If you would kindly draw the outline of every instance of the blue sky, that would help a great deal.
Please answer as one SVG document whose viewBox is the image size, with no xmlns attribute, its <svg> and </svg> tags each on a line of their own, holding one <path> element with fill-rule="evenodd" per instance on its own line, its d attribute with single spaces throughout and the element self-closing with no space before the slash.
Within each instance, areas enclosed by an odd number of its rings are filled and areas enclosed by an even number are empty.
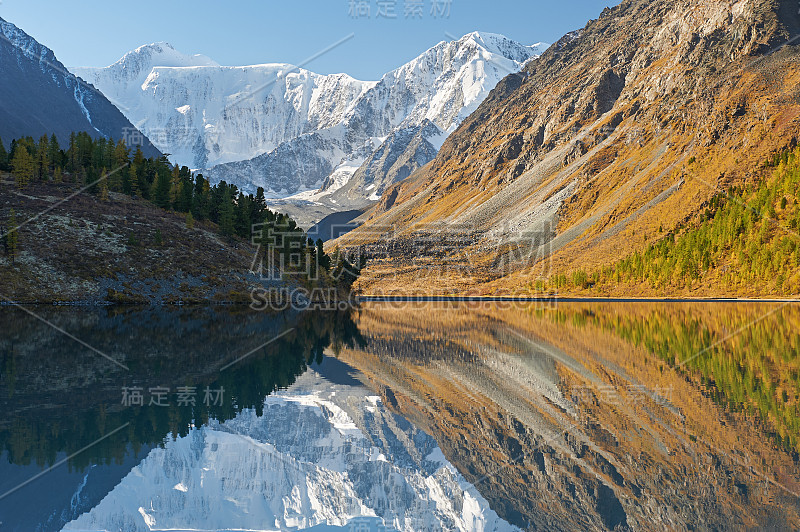
<svg viewBox="0 0 800 532">
<path fill-rule="evenodd" d="M 354 37 L 304 65 L 310 70 L 321 73 L 345 72 L 359 79 L 377 79 L 384 73 L 404 63 L 450 35 L 460 36 L 475 30 L 500 33 L 525 44 L 554 41 L 567 32 L 579 28 L 617 0 L 526 1 L 494 0 L 283 0 L 83 0 L 68 2 L 61 0 L 0 0 L 0 16 L 18 26 L 54 51 L 66 66 L 106 66 L 128 51 L 149 42 L 166 41 L 184 53 L 201 53 L 224 65 L 240 65 L 273 62 L 301 63 L 349 35 Z"/>
</svg>

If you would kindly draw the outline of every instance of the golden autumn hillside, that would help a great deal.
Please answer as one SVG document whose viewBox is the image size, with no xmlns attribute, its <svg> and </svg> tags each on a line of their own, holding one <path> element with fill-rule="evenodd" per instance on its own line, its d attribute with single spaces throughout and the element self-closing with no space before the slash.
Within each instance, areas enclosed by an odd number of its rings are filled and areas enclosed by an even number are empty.
<svg viewBox="0 0 800 532">
<path fill-rule="evenodd" d="M 798 152 L 794 150 L 800 126 L 799 18 L 796 2 L 765 0 L 663 1 L 627 0 L 562 39 L 518 74 L 509 75 L 445 143 L 434 161 L 385 192 L 380 203 L 361 218 L 362 225 L 333 244 L 342 247 L 364 246 L 373 258 L 360 286 L 367 293 L 417 293 L 655 295 L 733 296 L 795 295 L 800 292 L 797 221 Z"/>
</svg>

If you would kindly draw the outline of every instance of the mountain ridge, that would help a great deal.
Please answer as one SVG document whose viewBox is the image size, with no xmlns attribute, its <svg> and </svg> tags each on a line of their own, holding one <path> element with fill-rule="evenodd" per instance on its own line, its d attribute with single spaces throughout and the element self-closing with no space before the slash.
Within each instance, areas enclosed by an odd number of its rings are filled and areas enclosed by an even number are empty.
<svg viewBox="0 0 800 532">
<path fill-rule="evenodd" d="M 444 143 L 434 162 L 388 190 L 378 205 L 361 219 L 365 225 L 336 242 L 341 246 L 372 246 L 385 257 L 385 241 L 391 234 L 399 249 L 413 249 L 415 241 L 446 233 L 448 227 L 470 227 L 471 244 L 457 247 L 460 254 L 469 253 L 471 276 L 445 276 L 446 282 L 421 275 L 402 253 L 385 258 L 405 274 L 401 284 L 411 290 L 449 290 L 531 294 L 533 282 L 579 271 L 599 271 L 619 259 L 700 222 L 713 196 L 764 177 L 764 163 L 778 151 L 797 142 L 800 111 L 794 89 L 798 74 L 796 47 L 775 48 L 791 38 L 800 21 L 788 2 L 771 0 L 651 2 L 626 0 L 580 30 L 567 35 L 518 75 L 508 75 Z M 365 287 L 388 288 L 378 277 Z"/>
<path fill-rule="evenodd" d="M 13 24 L 0 17 L 0 69 L 4 74 L 0 80 L 0 135 L 7 143 L 12 139 L 28 136 L 38 138 L 43 135 L 55 134 L 61 144 L 66 145 L 72 132 L 85 131 L 94 137 L 113 138 L 119 140 L 138 133 L 125 116 L 101 93 L 71 73 L 59 62 L 54 52 Z M 146 156 L 156 156 L 161 155 L 145 137 L 142 146 Z"/>
<path fill-rule="evenodd" d="M 396 128 L 416 126 L 428 119 L 442 130 L 442 137 L 471 112 L 505 72 L 518 70 L 527 61 L 541 53 L 544 45 L 523 46 L 497 34 L 474 32 L 452 42 L 442 41 L 377 81 L 359 81 L 345 74 L 319 75 L 304 69 L 276 63 L 240 67 L 200 66 L 159 67 L 151 55 L 143 54 L 156 44 L 138 48 L 150 63 L 133 82 L 121 75 L 119 62 L 103 69 L 77 69 L 127 111 L 127 115 L 179 163 L 203 170 L 214 181 L 227 180 L 248 191 L 262 185 L 272 197 L 284 197 L 301 191 L 318 189 L 338 167 L 359 167 Z M 126 60 L 133 63 L 133 51 Z"/>
</svg>

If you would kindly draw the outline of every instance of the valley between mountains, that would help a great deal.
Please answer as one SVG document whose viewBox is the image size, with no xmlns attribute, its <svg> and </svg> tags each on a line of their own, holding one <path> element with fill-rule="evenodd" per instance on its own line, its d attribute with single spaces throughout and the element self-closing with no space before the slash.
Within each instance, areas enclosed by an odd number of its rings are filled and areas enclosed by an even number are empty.
<svg viewBox="0 0 800 532">
<path fill-rule="evenodd" d="M 106 68 L 73 68 L 63 85 L 89 86 L 87 95 L 74 94 L 70 105 L 101 97 L 119 108 L 125 119 L 104 132 L 91 108 L 84 106 L 96 135 L 126 140 L 124 131 L 139 133 L 185 173 L 203 174 L 210 185 L 228 189 L 235 208 L 259 194 L 270 208 L 291 217 L 297 226 L 326 241 L 325 250 L 367 257 L 355 290 L 372 295 L 506 295 L 521 296 L 788 297 L 800 294 L 800 149 L 800 105 L 797 37 L 800 33 L 800 17 L 793 2 L 774 0 L 626 0 L 552 44 L 523 45 L 497 34 L 478 32 L 440 43 L 376 81 L 359 81 L 345 74 L 321 75 L 282 62 L 230 68 L 201 55 L 185 55 L 164 42 L 142 46 Z M 49 57 L 53 54 L 5 21 L 4 33 Z M 177 180 L 166 208 L 176 210 Z M 28 71 L 49 66 L 32 56 Z M 63 132 L 67 124 L 53 124 L 49 129 Z M 13 46 L 10 61 L 22 61 Z"/>
<path fill-rule="evenodd" d="M 0 439 L 0 528 L 11 530 L 156 530 L 528 532 L 534 530 L 800 530 L 800 15 L 797 0 L 614 0 L 611 8 L 589 2 L 493 4 L 464 0 L 451 20 L 430 0 L 418 20 L 390 20 L 330 14 L 326 4 L 257 2 L 218 4 L 173 0 L 153 13 L 139 5 L 64 4 L 63 11 L 38 9 L 29 3 L 1 2 L 0 27 Z M 278 62 L 231 66 L 216 61 L 278 61 L 316 47 L 333 32 L 366 28 L 356 46 L 295 64 Z M 62 60 L 110 65 L 69 68 L 27 30 L 63 49 Z M 370 72 L 370 81 L 338 72 L 343 57 L 350 72 Z M 435 42 L 450 24 L 465 35 Z M 473 30 L 478 24 L 514 36 Z"/>
</svg>

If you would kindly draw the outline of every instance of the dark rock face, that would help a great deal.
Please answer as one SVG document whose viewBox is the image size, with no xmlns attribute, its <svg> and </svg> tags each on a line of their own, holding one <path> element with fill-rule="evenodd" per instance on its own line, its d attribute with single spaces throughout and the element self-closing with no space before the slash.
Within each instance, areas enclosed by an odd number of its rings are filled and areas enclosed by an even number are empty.
<svg viewBox="0 0 800 532">
<path fill-rule="evenodd" d="M 236 184 L 243 191 L 252 193 L 260 186 L 264 185 L 269 196 L 279 197 L 293 194 L 303 189 L 312 189 L 319 185 L 335 169 L 326 155 L 343 149 L 343 143 L 335 137 L 314 132 L 283 143 L 274 150 L 249 160 L 218 165 L 204 172 L 213 182 L 225 181 Z"/>
<path fill-rule="evenodd" d="M 54 133 L 62 145 L 68 144 L 70 133 L 84 130 L 94 137 L 122 139 L 140 135 L 134 126 L 97 90 L 72 74 L 58 61 L 53 52 L 12 24 L 0 18 L 0 116 L 0 138 L 7 143 L 13 139 L 28 136 L 36 138 Z M 160 156 L 158 150 L 144 137 L 140 137 L 145 156 Z"/>
<path fill-rule="evenodd" d="M 405 128 L 394 132 L 371 154 L 345 186 L 334 194 L 337 201 L 354 202 L 366 205 L 365 198 L 380 196 L 390 186 L 407 178 L 414 172 L 435 158 L 437 151 L 429 139 L 442 134 L 441 130 L 426 118 L 421 125 Z"/>
</svg>

